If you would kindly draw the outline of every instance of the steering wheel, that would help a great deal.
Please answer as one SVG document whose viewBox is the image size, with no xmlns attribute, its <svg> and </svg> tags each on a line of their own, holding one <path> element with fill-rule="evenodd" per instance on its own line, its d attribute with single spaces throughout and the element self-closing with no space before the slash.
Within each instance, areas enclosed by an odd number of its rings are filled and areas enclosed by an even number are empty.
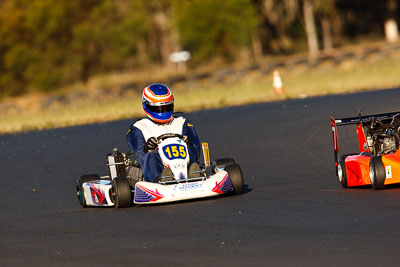
<svg viewBox="0 0 400 267">
<path fill-rule="evenodd" d="M 172 138 L 177 137 L 183 140 L 185 139 L 182 135 L 174 133 L 165 133 L 167 134 L 163 134 L 157 137 L 157 140 L 160 141 L 164 140 L 168 138 Z"/>
</svg>

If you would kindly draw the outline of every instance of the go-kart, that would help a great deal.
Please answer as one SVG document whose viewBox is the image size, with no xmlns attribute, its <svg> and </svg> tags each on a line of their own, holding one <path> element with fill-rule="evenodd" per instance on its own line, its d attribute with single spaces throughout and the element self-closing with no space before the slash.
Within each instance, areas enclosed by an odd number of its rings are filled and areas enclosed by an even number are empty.
<svg viewBox="0 0 400 267">
<path fill-rule="evenodd" d="M 137 162 L 131 158 L 131 153 L 120 153 L 116 147 L 112 153 L 107 155 L 107 163 L 108 175 L 100 177 L 96 174 L 84 175 L 77 179 L 76 193 L 82 207 L 93 206 L 114 206 L 118 208 L 128 207 L 134 204 L 153 204 L 208 197 L 229 193 L 241 194 L 243 190 L 243 176 L 240 166 L 231 158 L 218 159 L 210 163 L 208 143 L 202 143 L 202 150 L 205 161 L 199 164 L 197 170 L 192 170 L 188 167 L 190 160 L 185 136 L 177 134 L 163 134 L 157 138 L 158 147 L 155 152 L 159 154 L 164 166 L 171 170 L 166 174 L 156 178 L 156 182 L 149 182 L 144 180 L 141 169 Z"/>
<path fill-rule="evenodd" d="M 336 170 L 336 174 L 343 188 L 356 186 L 371 185 L 373 189 L 383 189 L 386 185 L 391 184 L 400 183 L 400 152 L 399 148 L 400 140 L 400 112 L 389 113 L 364 116 L 359 112 L 358 117 L 335 119 L 330 116 L 335 162 Z M 345 125 L 356 125 L 356 131 L 358 138 L 359 153 L 345 154 L 338 159 L 339 146 L 338 141 L 338 133 L 337 126 L 343 126 Z"/>
</svg>

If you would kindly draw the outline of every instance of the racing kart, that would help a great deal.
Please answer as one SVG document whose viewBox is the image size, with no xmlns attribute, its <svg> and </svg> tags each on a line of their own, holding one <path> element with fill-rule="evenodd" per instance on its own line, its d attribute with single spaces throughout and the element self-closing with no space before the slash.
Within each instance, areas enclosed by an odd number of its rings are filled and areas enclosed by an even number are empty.
<svg viewBox="0 0 400 267">
<path fill-rule="evenodd" d="M 400 112 L 397 112 L 364 116 L 359 112 L 358 117 L 354 117 L 337 119 L 330 117 L 336 170 L 336 174 L 343 188 L 356 186 L 371 185 L 374 190 L 382 189 L 389 184 L 400 183 L 400 152 L 399 148 L 400 140 Z M 358 139 L 359 153 L 347 154 L 341 155 L 338 160 L 339 147 L 338 140 L 338 126 L 345 126 L 347 125 L 356 125 L 356 131 Z"/>
<path fill-rule="evenodd" d="M 184 136 L 177 134 L 164 134 L 156 138 L 158 146 L 154 152 L 158 152 L 165 168 L 169 168 L 169 172 L 162 172 L 160 177 L 157 177 L 156 182 L 145 181 L 140 167 L 136 161 L 131 158 L 131 153 L 122 153 L 115 147 L 112 153 L 107 155 L 107 163 L 108 175 L 102 176 L 95 174 L 83 175 L 77 179 L 76 193 L 82 207 L 93 206 L 113 206 L 117 208 L 129 207 L 133 204 L 151 204 L 162 203 L 216 196 L 228 193 L 241 194 L 243 189 L 243 176 L 240 166 L 231 158 L 218 159 L 210 163 L 208 143 L 202 143 L 202 150 L 205 162 L 200 163 L 198 168 L 193 170 L 188 166 L 190 161 L 186 140 Z"/>
</svg>

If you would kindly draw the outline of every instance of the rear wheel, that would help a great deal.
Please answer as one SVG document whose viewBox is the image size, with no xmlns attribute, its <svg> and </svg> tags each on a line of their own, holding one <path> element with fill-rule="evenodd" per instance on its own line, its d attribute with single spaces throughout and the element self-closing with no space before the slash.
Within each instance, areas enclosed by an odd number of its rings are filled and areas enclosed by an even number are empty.
<svg viewBox="0 0 400 267">
<path fill-rule="evenodd" d="M 117 177 L 113 179 L 112 184 L 112 199 L 114 203 L 116 208 L 122 208 L 129 207 L 132 205 L 132 201 L 131 188 L 128 179 L 124 177 Z"/>
<path fill-rule="evenodd" d="M 224 169 L 228 172 L 229 177 L 232 183 L 235 195 L 236 194 L 241 194 L 243 191 L 243 177 L 241 169 L 239 165 L 237 164 L 229 164 L 231 165 L 226 165 Z"/>
<path fill-rule="evenodd" d="M 83 184 L 89 182 L 95 181 L 100 179 L 99 175 L 95 174 L 90 174 L 88 175 L 84 175 L 79 177 L 77 181 L 76 192 L 78 199 L 82 207 L 87 207 L 83 189 Z"/>
<path fill-rule="evenodd" d="M 236 164 L 235 160 L 232 158 L 221 158 L 223 159 L 218 159 L 214 161 L 213 160 L 212 166 L 212 170 L 214 174 L 216 172 L 216 168 L 224 168 L 224 166 L 234 164 Z"/>
<path fill-rule="evenodd" d="M 338 174 L 337 172 L 339 181 L 340 182 L 343 188 L 347 188 L 348 186 L 347 174 L 346 169 L 345 159 L 349 156 L 358 155 L 356 154 L 346 154 L 341 156 L 338 162 L 338 168 L 337 166 Z"/>
<path fill-rule="evenodd" d="M 369 168 L 370 179 L 373 189 L 378 190 L 383 189 L 386 176 L 384 165 L 383 165 L 381 156 L 377 156 L 379 157 L 373 157 L 370 159 Z"/>
<path fill-rule="evenodd" d="M 345 164 L 345 160 L 346 156 L 342 156 L 338 162 L 338 177 L 339 181 L 341 184 L 343 188 L 347 188 L 347 176 Z"/>
</svg>

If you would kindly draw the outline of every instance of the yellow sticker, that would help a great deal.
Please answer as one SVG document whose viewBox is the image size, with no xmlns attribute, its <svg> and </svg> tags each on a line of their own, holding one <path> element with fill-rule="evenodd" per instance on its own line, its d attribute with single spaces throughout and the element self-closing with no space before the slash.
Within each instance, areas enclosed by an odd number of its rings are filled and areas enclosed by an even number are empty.
<svg viewBox="0 0 400 267">
<path fill-rule="evenodd" d="M 194 125 L 191 123 L 187 123 L 188 128 L 189 127 L 193 127 Z"/>
<path fill-rule="evenodd" d="M 392 178 L 392 173 L 391 166 L 385 166 L 386 172 L 386 178 L 388 179 Z"/>
<path fill-rule="evenodd" d="M 203 150 L 204 162 L 207 167 L 211 166 L 210 165 L 210 161 L 209 150 L 208 143 L 204 142 L 202 142 L 202 148 Z"/>
</svg>

